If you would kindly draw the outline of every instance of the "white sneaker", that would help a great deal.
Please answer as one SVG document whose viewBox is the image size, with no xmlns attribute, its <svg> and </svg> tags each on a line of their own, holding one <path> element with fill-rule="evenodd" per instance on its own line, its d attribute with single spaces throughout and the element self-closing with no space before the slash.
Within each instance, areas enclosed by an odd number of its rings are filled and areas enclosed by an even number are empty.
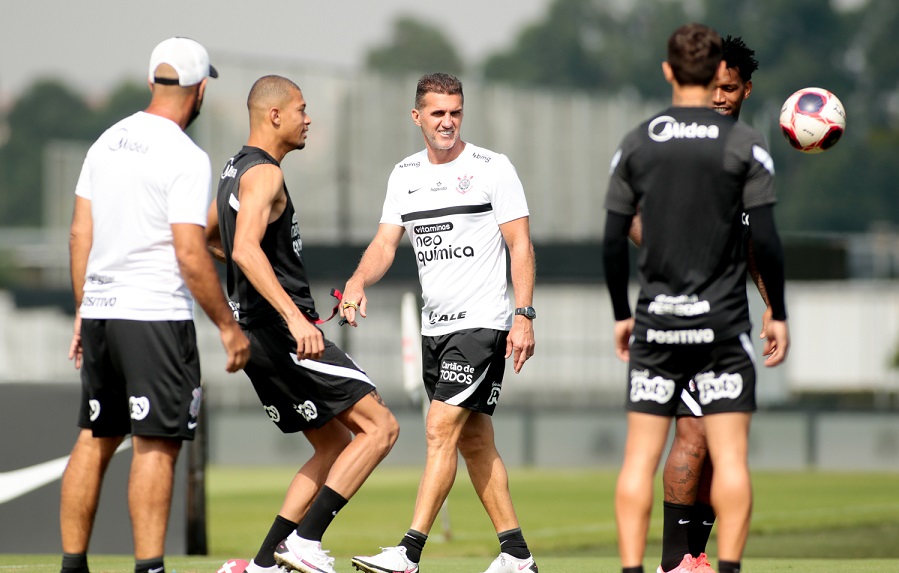
<svg viewBox="0 0 899 573">
<path fill-rule="evenodd" d="M 351 563 L 358 570 L 367 573 L 418 573 L 419 569 L 418 564 L 410 561 L 406 555 L 406 547 L 401 546 L 383 548 L 380 554 L 372 556 L 357 556 L 352 558 Z"/>
<path fill-rule="evenodd" d="M 293 532 L 278 545 L 274 553 L 274 557 L 277 564 L 290 570 L 294 570 L 304 573 L 337 573 L 333 568 L 334 558 L 328 557 L 328 552 L 322 550 L 320 542 L 303 539 Z"/>
<path fill-rule="evenodd" d="M 506 553 L 500 553 L 484 573 L 538 573 L 538 568 L 532 555 L 525 559 L 518 559 Z"/>
</svg>

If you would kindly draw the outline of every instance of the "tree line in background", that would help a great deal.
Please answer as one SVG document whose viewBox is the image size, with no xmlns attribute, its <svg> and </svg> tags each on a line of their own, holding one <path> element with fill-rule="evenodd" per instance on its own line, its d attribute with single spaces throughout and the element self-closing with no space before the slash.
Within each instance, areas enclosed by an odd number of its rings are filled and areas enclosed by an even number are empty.
<svg viewBox="0 0 899 573">
<path fill-rule="evenodd" d="M 863 0 L 857 7 L 838 10 L 824 0 L 732 0 L 635 0 L 609 3 L 602 0 L 553 0 L 544 18 L 522 29 L 511 46 L 476 63 L 465 63 L 449 38 L 434 24 L 408 17 L 396 20 L 391 40 L 368 51 L 366 67 L 387 74 L 405 74 L 440 70 L 489 82 L 502 82 L 523 87 L 604 95 L 620 95 L 657 101 L 663 106 L 671 93 L 660 72 L 667 37 L 676 26 L 689 21 L 703 21 L 726 35 L 741 36 L 754 51 L 761 66 L 753 77 L 754 89 L 741 117 L 768 136 L 778 173 L 780 227 L 786 232 L 861 232 L 884 222 L 894 225 L 899 221 L 899 70 L 899 52 L 893 44 L 891 31 L 899 30 L 899 4 L 893 0 Z M 9 137 L 0 150 L 0 225 L 25 226 L 40 223 L 41 155 L 44 144 L 51 139 L 94 139 L 112 122 L 146 106 L 149 96 L 145 86 L 122 85 L 101 108 L 91 108 L 82 97 L 56 81 L 39 81 L 18 99 L 8 114 Z M 798 88 L 813 86 L 829 89 L 841 99 L 848 113 L 847 131 L 840 143 L 824 155 L 805 156 L 782 142 L 776 120 L 783 101 Z"/>
</svg>

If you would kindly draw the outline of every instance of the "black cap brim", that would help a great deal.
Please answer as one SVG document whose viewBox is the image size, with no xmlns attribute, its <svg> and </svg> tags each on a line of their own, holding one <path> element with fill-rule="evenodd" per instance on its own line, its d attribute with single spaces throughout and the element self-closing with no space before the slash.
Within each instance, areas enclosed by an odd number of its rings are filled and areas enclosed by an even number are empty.
<svg viewBox="0 0 899 573">
<path fill-rule="evenodd" d="M 209 77 L 216 78 L 220 77 L 216 69 L 210 63 L 209 70 Z"/>
</svg>

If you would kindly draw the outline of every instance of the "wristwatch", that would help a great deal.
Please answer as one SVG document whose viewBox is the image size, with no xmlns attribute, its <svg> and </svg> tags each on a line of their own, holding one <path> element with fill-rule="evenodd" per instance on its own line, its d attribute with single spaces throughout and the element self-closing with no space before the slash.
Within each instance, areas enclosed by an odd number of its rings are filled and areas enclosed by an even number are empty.
<svg viewBox="0 0 899 573">
<path fill-rule="evenodd" d="M 535 310 L 531 305 L 526 307 L 520 307 L 515 309 L 514 314 L 517 315 L 522 315 L 531 320 L 535 319 L 537 315 Z"/>
</svg>

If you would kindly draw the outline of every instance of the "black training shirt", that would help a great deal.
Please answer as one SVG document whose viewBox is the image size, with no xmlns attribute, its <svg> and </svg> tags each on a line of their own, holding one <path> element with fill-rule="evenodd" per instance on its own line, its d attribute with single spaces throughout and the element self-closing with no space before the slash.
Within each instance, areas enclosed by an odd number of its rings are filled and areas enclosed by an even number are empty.
<svg viewBox="0 0 899 573">
<path fill-rule="evenodd" d="M 638 271 L 641 288 L 636 311 L 634 334 L 639 339 L 666 344 L 705 343 L 731 338 L 750 329 L 745 281 L 746 268 L 741 215 L 746 209 L 774 203 L 773 163 L 761 136 L 748 126 L 704 107 L 670 107 L 627 134 L 613 158 L 606 208 L 613 213 L 631 217 L 639 208 L 642 219 L 642 243 L 638 258 Z"/>
</svg>

